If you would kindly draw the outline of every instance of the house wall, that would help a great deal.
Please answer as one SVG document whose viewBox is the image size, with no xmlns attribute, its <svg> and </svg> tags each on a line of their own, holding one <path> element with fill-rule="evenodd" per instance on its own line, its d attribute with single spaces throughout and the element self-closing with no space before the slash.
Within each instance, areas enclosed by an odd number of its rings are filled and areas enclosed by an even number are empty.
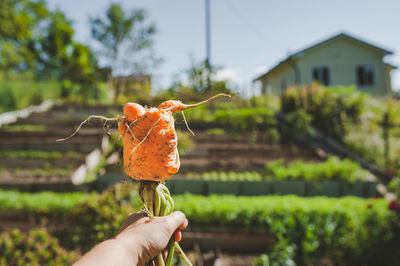
<svg viewBox="0 0 400 266">
<path fill-rule="evenodd" d="M 383 54 L 374 49 L 346 38 L 340 38 L 315 48 L 299 56 L 297 65 L 300 67 L 301 84 L 309 84 L 313 82 L 312 77 L 312 68 L 318 66 L 328 66 L 330 70 L 330 85 L 357 85 L 356 67 L 360 65 L 369 65 L 373 67 L 374 73 L 374 84 L 370 86 L 357 87 L 359 90 L 378 95 L 383 95 L 390 94 L 390 87 L 388 87 L 388 77 L 386 68 L 387 68 L 382 59 Z"/>
<path fill-rule="evenodd" d="M 265 94 L 279 95 L 288 87 L 295 85 L 295 72 L 293 66 L 289 65 L 288 63 L 284 63 L 278 68 L 272 72 L 266 77 L 261 78 L 260 80 L 262 84 L 262 92 Z"/>
</svg>

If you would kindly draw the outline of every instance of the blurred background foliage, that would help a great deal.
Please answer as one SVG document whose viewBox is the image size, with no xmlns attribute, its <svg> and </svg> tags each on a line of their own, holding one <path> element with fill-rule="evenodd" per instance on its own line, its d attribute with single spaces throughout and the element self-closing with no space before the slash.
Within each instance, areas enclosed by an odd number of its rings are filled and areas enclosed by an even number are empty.
<svg viewBox="0 0 400 266">
<path fill-rule="evenodd" d="M 176 99 L 186 103 L 198 102 L 218 93 L 234 93 L 237 89 L 229 81 L 216 78 L 220 67 L 192 59 L 189 66 L 176 75 L 175 79 L 167 89 L 153 88 L 150 74 L 162 60 L 153 49 L 158 28 L 144 9 L 125 10 L 121 4 L 111 3 L 105 12 L 90 18 L 91 35 L 96 44 L 93 48 L 75 40 L 73 24 L 61 10 L 50 10 L 44 0 L 1 0 L 0 7 L 0 113 L 38 105 L 48 99 L 58 100 L 67 106 L 114 107 L 113 116 L 119 115 L 120 105 L 129 101 L 155 107 L 164 100 Z M 261 163 L 261 169 L 221 170 L 209 170 L 185 173 L 187 179 L 222 181 L 278 181 L 336 182 L 353 183 L 379 179 L 366 171 L 355 161 L 325 155 L 313 160 L 294 160 L 291 156 L 296 155 L 301 147 L 297 145 L 300 139 L 310 138 L 320 133 L 339 143 L 347 150 L 382 169 L 391 179 L 381 180 L 395 196 L 400 197 L 400 180 L 397 176 L 400 168 L 400 105 L 397 99 L 372 97 L 350 86 L 325 87 L 317 84 L 303 87 L 292 87 L 279 96 L 256 96 L 249 98 L 239 95 L 185 111 L 186 118 L 196 130 L 204 131 L 211 142 L 211 149 L 216 147 L 220 138 L 225 140 L 225 146 L 240 144 L 247 148 L 240 150 L 242 158 L 247 159 L 257 146 L 283 147 L 291 153 L 285 158 Z M 328 265 L 388 265 L 397 259 L 393 257 L 400 248 L 400 205 L 394 197 L 388 204 L 383 199 L 339 198 L 304 198 L 292 196 L 271 196 L 237 197 L 230 195 L 195 196 L 186 194 L 174 196 L 177 208 L 185 212 L 192 226 L 201 228 L 214 227 L 248 230 L 255 228 L 271 233 L 275 245 L 265 248 L 268 252 L 254 261 L 254 265 L 324 265 L 324 260 L 328 259 Z M 115 235 L 127 214 L 140 209 L 135 185 L 127 182 L 113 186 L 102 194 L 85 192 L 63 193 L 50 192 L 30 193 L 15 191 L 0 191 L 0 216 L 29 220 L 29 224 L 39 228 L 31 231 L 9 230 L 0 233 L 0 264 L 69 264 L 98 242 Z M 85 156 L 80 152 L 32 150 L 5 150 L 0 152 L 0 159 L 32 160 L 78 160 Z M 197 160 L 210 151 L 205 148 L 194 156 L 193 151 L 198 144 L 188 131 L 182 113 L 176 113 L 179 154 Z M 93 180 L 105 173 L 110 156 L 121 154 L 122 144 L 118 136 L 112 136 L 107 152 L 90 173 Z M 2 126 L 1 131 L 7 135 L 19 133 L 44 134 L 48 129 L 45 123 Z M 47 161 L 42 166 L 29 169 L 28 175 L 46 176 L 67 175 L 75 168 L 70 165 L 59 169 Z M 58 110 L 57 122 L 73 121 L 70 113 Z M 21 173 L 19 166 L 8 172 L 7 165 L 0 165 L 0 172 Z M 88 114 L 82 109 L 79 114 L 85 118 Z M 42 244 L 39 251 L 35 245 L 39 240 Z M 53 135 L 56 124 L 49 132 Z"/>
<path fill-rule="evenodd" d="M 46 99 L 70 98 L 86 102 L 101 100 L 101 95 L 104 101 L 104 88 L 101 88 L 101 83 L 105 81 L 100 74 L 96 57 L 89 47 L 74 40 L 74 32 L 71 23 L 60 10 L 50 11 L 44 1 L 6 0 L 0 2 L 0 31 L 1 61 L 0 66 L 2 86 L 1 93 L 9 97 L 2 97 L 1 111 L 5 111 L 22 108 L 32 104 L 37 104 Z"/>
</svg>

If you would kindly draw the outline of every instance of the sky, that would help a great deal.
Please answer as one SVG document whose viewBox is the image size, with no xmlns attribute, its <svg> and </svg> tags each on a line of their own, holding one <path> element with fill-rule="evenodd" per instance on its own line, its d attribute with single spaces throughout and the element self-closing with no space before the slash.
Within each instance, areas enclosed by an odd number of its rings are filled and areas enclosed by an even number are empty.
<svg viewBox="0 0 400 266">
<path fill-rule="evenodd" d="M 256 76 L 270 68 L 288 55 L 341 32 L 345 32 L 383 48 L 391 50 L 394 54 L 385 58 L 386 61 L 400 67 L 400 1 L 340 0 L 331 1 L 311 0 L 302 1 L 288 0 L 273 1 L 267 0 L 211 0 L 211 63 L 222 68 L 217 75 L 221 78 L 229 78 L 234 86 L 245 95 L 251 95 L 255 89 L 251 82 Z M 122 3 L 125 10 L 140 8 L 147 10 L 150 20 L 155 22 L 158 30 L 155 39 L 155 51 L 164 61 L 153 71 L 153 87 L 164 88 L 171 84 L 174 75 L 181 73 L 191 65 L 191 57 L 197 61 L 204 60 L 206 56 L 205 39 L 205 0 L 129 0 L 116 2 Z M 104 15 L 109 4 L 116 1 L 106 0 L 47 0 L 49 8 L 62 10 L 73 23 L 76 40 L 92 46 L 96 44 L 90 37 L 89 17 Z M 392 74 L 392 88 L 400 91 L 400 70 L 394 70 Z"/>
</svg>

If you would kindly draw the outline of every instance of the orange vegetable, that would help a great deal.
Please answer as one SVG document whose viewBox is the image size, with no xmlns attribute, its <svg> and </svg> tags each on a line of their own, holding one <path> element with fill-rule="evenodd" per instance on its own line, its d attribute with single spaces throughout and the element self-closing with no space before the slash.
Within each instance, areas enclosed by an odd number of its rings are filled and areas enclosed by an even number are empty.
<svg viewBox="0 0 400 266">
<path fill-rule="evenodd" d="M 128 103 L 124 106 L 124 112 L 125 118 L 119 123 L 119 134 L 123 137 L 124 148 L 123 152 L 124 166 L 126 173 L 131 177 L 138 180 L 164 181 L 179 171 L 180 164 L 177 146 L 177 136 L 174 126 L 173 109 L 164 110 L 171 107 L 176 108 L 172 104 L 165 102 L 160 105 L 159 108 L 154 108 L 144 109 L 140 104 Z"/>
<path fill-rule="evenodd" d="M 174 125 L 173 113 L 189 108 L 195 107 L 219 96 L 226 96 L 231 97 L 231 95 L 219 94 L 203 102 L 191 105 L 186 105 L 179 101 L 169 100 L 162 103 L 156 108 L 145 108 L 136 103 L 126 103 L 123 109 L 124 113 L 124 119 L 120 122 L 118 131 L 122 137 L 124 146 L 123 153 L 124 167 L 127 175 L 137 180 L 163 181 L 177 173 L 180 167 L 180 162 L 177 147 L 177 137 Z"/>
</svg>

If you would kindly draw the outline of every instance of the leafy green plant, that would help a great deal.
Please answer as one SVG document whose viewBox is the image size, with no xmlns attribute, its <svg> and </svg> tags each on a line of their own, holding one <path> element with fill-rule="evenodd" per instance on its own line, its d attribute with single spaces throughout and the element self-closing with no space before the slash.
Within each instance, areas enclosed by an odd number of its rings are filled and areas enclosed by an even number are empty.
<svg viewBox="0 0 400 266">
<path fill-rule="evenodd" d="M 205 131 L 207 132 L 207 133 L 211 135 L 224 135 L 226 133 L 224 129 L 220 128 L 211 128 Z"/>
<path fill-rule="evenodd" d="M 275 143 L 279 141 L 280 135 L 277 126 L 277 122 L 275 117 L 275 113 L 272 109 L 264 107 L 238 107 L 224 103 L 215 104 L 215 112 L 212 112 L 211 110 L 201 106 L 200 107 L 185 111 L 186 117 L 189 122 L 203 123 L 212 127 L 211 133 L 221 133 L 221 129 L 223 129 L 225 133 L 238 135 L 247 133 L 259 135 L 268 142 Z M 216 132 L 216 128 L 220 130 Z"/>
<path fill-rule="evenodd" d="M 320 259 L 325 258 L 337 265 L 381 265 L 377 262 L 385 261 L 385 265 L 396 265 L 389 263 L 395 261 L 388 251 L 393 251 L 399 247 L 400 218 L 397 212 L 389 210 L 387 202 L 383 199 L 363 199 L 354 197 L 332 198 L 323 197 L 305 198 L 294 196 L 267 196 L 237 197 L 230 195 L 213 195 L 206 197 L 186 194 L 174 196 L 175 209 L 183 211 L 190 222 L 192 228 L 218 227 L 227 229 L 248 230 L 264 230 L 270 233 L 275 240 L 272 249 L 263 258 L 272 265 L 289 265 L 293 262 L 297 265 L 306 265 L 318 263 Z M 1 191 L 0 205 L 8 214 L 14 207 L 14 211 L 25 215 L 29 213 L 41 213 L 47 217 L 55 216 L 68 218 L 66 223 L 53 229 L 52 234 L 58 238 L 63 246 L 74 249 L 88 250 L 97 243 L 116 234 L 128 214 L 141 208 L 134 184 L 126 183 L 118 185 L 99 195 L 92 194 L 83 202 L 73 203 L 66 198 L 52 201 L 55 203 L 46 202 L 34 195 L 29 199 L 28 193 L 14 192 L 26 195 L 27 199 L 21 201 L 21 197 L 9 203 L 10 194 Z M 57 199 L 56 194 L 42 198 Z M 386 258 L 381 258 L 380 254 L 387 254 Z M 65 206 L 66 201 L 71 205 Z"/>
<path fill-rule="evenodd" d="M 251 132 L 256 130 L 260 127 L 269 125 L 271 126 L 275 126 L 276 122 L 273 111 L 265 108 L 240 108 L 242 109 L 224 110 L 217 110 L 214 115 L 217 123 L 226 127 L 236 132 Z"/>
<path fill-rule="evenodd" d="M 391 192 L 395 193 L 395 194 L 398 200 L 400 197 L 400 177 L 394 177 L 390 182 L 388 185 L 388 189 L 389 188 Z"/>
<path fill-rule="evenodd" d="M 364 110 L 361 117 L 361 123 L 349 126 L 349 132 L 344 138 L 344 142 L 348 148 L 348 149 L 362 157 L 368 161 L 375 164 L 380 167 L 392 172 L 396 172 L 400 167 L 400 127 L 398 126 L 400 123 L 400 117 L 398 114 L 400 111 L 400 106 L 398 102 L 386 99 L 369 99 L 365 103 Z M 387 141 L 387 155 L 385 152 L 385 141 Z"/>
<path fill-rule="evenodd" d="M 35 132 L 43 132 L 47 129 L 46 128 L 44 125 L 26 124 L 18 124 L 14 125 L 6 125 L 1 127 L 1 131 L 16 132 L 24 131 Z"/>
<path fill-rule="evenodd" d="M 78 248 L 83 251 L 88 251 L 96 244 L 115 235 L 125 219 L 128 215 L 138 209 L 140 205 L 140 201 L 136 193 L 137 189 L 135 185 L 128 182 L 124 184 L 118 184 L 105 192 L 99 195 L 94 194 L 90 195 L 86 201 L 78 204 L 68 213 L 68 222 L 62 230 L 57 231 L 55 235 L 58 237 L 63 245 L 72 249 Z"/>
<path fill-rule="evenodd" d="M 236 172 L 232 171 L 228 172 L 220 171 L 209 171 L 211 172 L 195 173 L 188 173 L 186 176 L 187 179 L 197 179 L 208 180 L 229 181 L 259 181 L 263 179 L 262 175 L 259 173 L 254 171 L 250 172 Z"/>
<path fill-rule="evenodd" d="M 281 97 L 281 109 L 284 113 L 289 114 L 296 111 L 303 110 L 312 117 L 312 125 L 326 134 L 340 141 L 343 141 L 343 137 L 348 133 L 348 125 L 359 123 L 361 115 L 367 95 L 360 92 L 356 91 L 354 87 L 346 87 L 340 86 L 325 88 L 314 84 L 313 86 L 301 88 L 295 87 L 287 90 Z"/>
<path fill-rule="evenodd" d="M 188 122 L 199 122 L 210 123 L 215 121 L 215 118 L 212 111 L 204 105 L 202 105 L 195 108 L 189 109 L 184 111 L 186 118 Z M 183 120 L 182 114 L 178 113 L 176 115 L 177 119 L 182 120 Z"/>
<path fill-rule="evenodd" d="M 221 171 L 213 171 L 198 173 L 189 172 L 185 177 L 189 179 L 215 180 L 224 181 L 250 181 L 273 180 L 297 180 L 320 181 L 337 181 L 354 182 L 358 180 L 366 180 L 366 176 L 371 174 L 364 170 L 356 163 L 348 159 L 340 160 L 335 157 L 329 157 L 325 162 L 304 162 L 299 160 L 286 165 L 283 160 L 279 160 L 266 164 L 266 169 L 264 173 L 252 171 L 238 172 L 231 171 L 227 172 Z"/>
<path fill-rule="evenodd" d="M 310 162 L 296 161 L 286 166 L 282 160 L 279 160 L 266 164 L 266 169 L 267 175 L 275 179 L 293 179 L 312 180 L 319 181 L 338 180 L 350 182 L 353 182 L 357 180 L 365 180 L 366 172 L 356 163 L 349 159 L 341 160 L 335 157 L 329 157 L 326 161 L 317 163 L 318 162 Z"/>
<path fill-rule="evenodd" d="M 288 141 L 293 140 L 295 136 L 307 136 L 312 134 L 311 125 L 312 117 L 303 110 L 297 110 L 292 112 L 285 115 L 284 118 L 284 122 L 286 122 L 281 125 L 281 130 L 282 138 L 283 140 Z"/>
<path fill-rule="evenodd" d="M 26 233 L 23 232 L 18 229 L 12 229 L 0 233 L 0 265 L 70 265 L 78 259 L 78 253 L 67 251 L 61 247 L 58 240 L 50 235 L 46 229 L 33 229 Z"/>
<path fill-rule="evenodd" d="M 43 100 L 52 99 L 57 99 L 60 95 L 60 87 L 56 80 L 52 79 L 42 80 L 36 80 L 33 73 L 7 74 L 0 72 L 0 113 L 14 110 L 23 109 L 31 105 L 39 105 Z"/>
<path fill-rule="evenodd" d="M 263 228 L 274 236 L 275 242 L 273 249 L 268 255 L 272 265 L 289 265 L 281 261 L 294 261 L 296 265 L 307 265 L 318 262 L 320 258 L 328 258 L 335 264 L 362 265 L 374 256 L 379 256 L 379 251 L 366 255 L 365 252 L 373 247 L 379 249 L 378 243 L 381 243 L 381 236 L 390 232 L 387 222 L 391 215 L 387 208 L 386 200 L 361 199 L 354 197 L 348 197 L 333 199 L 324 197 L 304 198 L 293 196 L 264 196 L 242 197 L 214 195 L 207 197 L 190 195 L 174 196 L 177 209 L 183 211 L 193 226 L 202 228 L 206 226 L 230 228 L 239 228 L 243 230 L 250 230 L 256 228 Z"/>
<path fill-rule="evenodd" d="M 0 190 L 0 213 L 15 213 L 41 215 L 61 215 L 70 212 L 75 207 L 77 203 L 86 201 L 88 198 L 88 194 L 81 192 L 62 193 L 50 192 L 40 192 L 36 193 L 22 192 L 14 190 Z"/>
</svg>

